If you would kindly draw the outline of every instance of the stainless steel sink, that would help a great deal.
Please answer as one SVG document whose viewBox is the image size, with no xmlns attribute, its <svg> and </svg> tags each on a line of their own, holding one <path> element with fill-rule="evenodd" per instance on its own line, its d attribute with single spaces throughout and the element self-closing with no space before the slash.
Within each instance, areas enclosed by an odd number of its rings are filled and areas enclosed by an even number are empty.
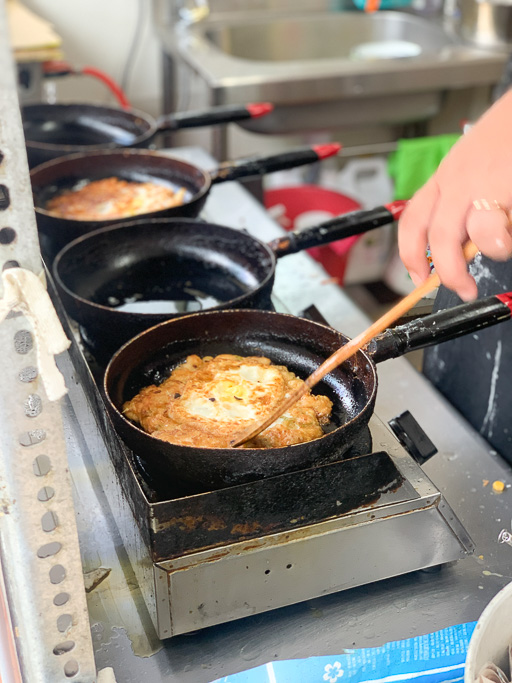
<svg viewBox="0 0 512 683">
<path fill-rule="evenodd" d="M 304 62 L 333 59 L 342 60 L 400 58 L 408 53 L 404 42 L 417 47 L 417 57 L 435 55 L 454 43 L 454 39 L 438 25 L 408 14 L 396 12 L 382 12 L 369 15 L 359 12 L 340 13 L 302 18 L 282 18 L 269 21 L 267 17 L 248 23 L 214 26 L 205 30 L 204 37 L 225 54 L 244 60 L 270 62 L 299 61 Z M 371 46 L 376 49 L 361 50 L 361 46 Z"/>
<path fill-rule="evenodd" d="M 345 126 L 382 124 L 391 125 L 423 121 L 434 117 L 440 110 L 444 94 L 449 91 L 490 86 L 498 81 L 507 57 L 507 51 L 487 51 L 465 44 L 446 30 L 440 19 L 431 19 L 402 11 L 380 11 L 374 14 L 352 11 L 295 12 L 291 9 L 286 12 L 276 13 L 237 10 L 196 24 L 177 32 L 172 24 L 156 20 L 165 52 L 182 69 L 191 70 L 207 89 L 209 102 L 222 104 L 269 100 L 275 104 L 275 111 L 269 116 L 251 121 L 246 127 L 261 133 L 287 133 L 339 129 Z M 413 56 L 403 57 L 404 44 L 407 49 L 412 48 Z"/>
</svg>

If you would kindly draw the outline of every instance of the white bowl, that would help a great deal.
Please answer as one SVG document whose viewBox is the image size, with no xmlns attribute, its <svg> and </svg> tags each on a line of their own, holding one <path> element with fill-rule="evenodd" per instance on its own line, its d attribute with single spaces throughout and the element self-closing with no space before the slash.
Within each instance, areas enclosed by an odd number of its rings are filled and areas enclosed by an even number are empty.
<svg viewBox="0 0 512 683">
<path fill-rule="evenodd" d="M 484 664 L 490 661 L 499 666 L 509 677 L 508 647 L 512 642 L 512 583 L 509 583 L 494 597 L 481 614 L 471 638 L 468 649 L 465 668 L 465 683 L 474 683 L 479 672 Z"/>
</svg>

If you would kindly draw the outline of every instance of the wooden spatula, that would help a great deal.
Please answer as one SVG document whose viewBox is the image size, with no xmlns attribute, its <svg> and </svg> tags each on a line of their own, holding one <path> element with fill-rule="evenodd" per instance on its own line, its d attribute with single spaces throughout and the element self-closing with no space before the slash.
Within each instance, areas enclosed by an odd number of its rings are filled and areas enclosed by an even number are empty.
<svg viewBox="0 0 512 683">
<path fill-rule="evenodd" d="M 365 330 L 335 352 L 314 371 L 304 382 L 301 387 L 280 404 L 272 414 L 263 421 L 250 426 L 236 435 L 231 443 L 233 447 L 239 446 L 253 438 L 269 426 L 293 405 L 327 374 L 349 358 L 413 307 L 421 299 L 440 285 L 440 281 L 438 275 L 434 273 Z M 475 245 L 469 241 L 463 250 L 467 261 L 471 261 L 478 252 Z"/>
</svg>

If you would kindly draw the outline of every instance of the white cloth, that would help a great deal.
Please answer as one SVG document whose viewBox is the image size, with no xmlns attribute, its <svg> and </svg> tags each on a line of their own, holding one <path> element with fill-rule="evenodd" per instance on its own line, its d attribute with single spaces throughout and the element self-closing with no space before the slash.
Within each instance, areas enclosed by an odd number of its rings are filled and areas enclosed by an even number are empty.
<svg viewBox="0 0 512 683">
<path fill-rule="evenodd" d="M 71 345 L 65 334 L 42 279 L 31 271 L 21 268 L 8 268 L 2 272 L 2 279 L 4 290 L 4 295 L 0 302 L 0 323 L 5 319 L 9 312 L 18 311 L 28 318 L 32 324 L 37 354 L 38 370 L 49 400 L 53 401 L 61 398 L 67 391 L 63 377 L 56 365 L 54 356 L 64 351 Z"/>
</svg>

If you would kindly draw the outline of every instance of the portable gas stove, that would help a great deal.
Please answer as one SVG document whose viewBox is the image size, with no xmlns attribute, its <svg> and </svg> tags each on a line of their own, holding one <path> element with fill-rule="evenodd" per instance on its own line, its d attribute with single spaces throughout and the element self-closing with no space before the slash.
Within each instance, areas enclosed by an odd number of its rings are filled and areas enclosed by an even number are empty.
<svg viewBox="0 0 512 683">
<path fill-rule="evenodd" d="M 75 381 L 68 382 L 70 399 L 132 565 L 159 638 L 163 639 L 398 575 L 450 563 L 474 551 L 472 541 L 441 494 L 387 425 L 376 414 L 354 445 L 349 457 L 334 463 L 224 489 L 196 494 L 178 489 L 161 493 L 161 482 L 152 478 L 115 434 L 106 415 L 104 405 L 75 336 L 68 367 L 62 370 Z M 393 421 L 393 427 L 419 460 L 436 452 L 409 413 Z M 94 418 L 84 425 L 79 414 L 86 401 Z M 101 456 L 100 442 L 108 445 L 109 459 Z"/>
</svg>

